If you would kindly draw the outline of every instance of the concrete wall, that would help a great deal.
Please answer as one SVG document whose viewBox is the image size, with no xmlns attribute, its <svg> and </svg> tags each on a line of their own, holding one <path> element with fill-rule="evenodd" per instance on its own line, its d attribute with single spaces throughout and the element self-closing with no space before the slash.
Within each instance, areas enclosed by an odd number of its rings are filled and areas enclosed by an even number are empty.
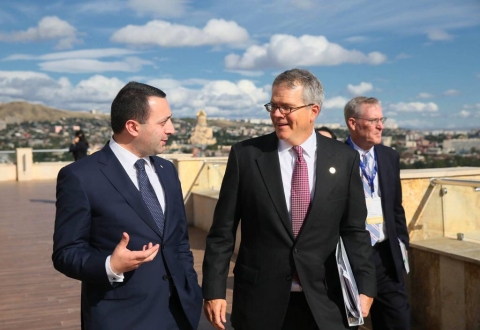
<svg viewBox="0 0 480 330">
<path fill-rule="evenodd" d="M 407 284 L 411 306 L 414 329 L 458 330 L 467 329 L 480 329 L 480 244 L 467 242 L 448 238 L 436 238 L 412 243 L 410 248 L 409 255 L 411 270 Z"/>
<path fill-rule="evenodd" d="M 0 182 L 3 181 L 16 181 L 17 177 L 17 169 L 16 165 L 12 164 L 0 164 Z"/>
</svg>

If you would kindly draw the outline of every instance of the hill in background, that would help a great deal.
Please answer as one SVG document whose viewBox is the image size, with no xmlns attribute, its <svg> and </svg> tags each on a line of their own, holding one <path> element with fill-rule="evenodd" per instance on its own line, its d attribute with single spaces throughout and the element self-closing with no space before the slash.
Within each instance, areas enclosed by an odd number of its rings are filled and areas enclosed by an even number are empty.
<svg viewBox="0 0 480 330">
<path fill-rule="evenodd" d="M 80 118 L 91 119 L 101 117 L 110 116 L 105 114 L 96 114 L 84 112 L 69 111 L 56 109 L 39 104 L 34 104 L 26 102 L 22 102 L 13 102 L 0 104 L 0 119 L 8 123 L 17 123 L 33 121 L 43 122 L 41 121 L 55 122 L 65 118 Z"/>
</svg>

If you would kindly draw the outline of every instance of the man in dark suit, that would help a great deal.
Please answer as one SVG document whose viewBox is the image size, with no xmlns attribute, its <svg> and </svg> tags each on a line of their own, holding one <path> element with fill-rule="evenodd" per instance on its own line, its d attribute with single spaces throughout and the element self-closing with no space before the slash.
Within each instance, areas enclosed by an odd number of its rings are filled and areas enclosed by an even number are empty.
<svg viewBox="0 0 480 330">
<path fill-rule="evenodd" d="M 370 233 L 374 252 L 373 257 L 376 269 L 377 285 L 377 295 L 371 309 L 371 314 L 373 329 L 410 329 L 410 311 L 404 283 L 404 269 L 408 269 L 408 260 L 402 256 L 402 247 L 405 255 L 409 242 L 409 237 L 406 225 L 405 213 L 402 204 L 402 192 L 400 179 L 399 154 L 392 149 L 380 144 L 385 120 L 380 103 L 377 99 L 360 96 L 349 101 L 344 110 L 345 119 L 350 132 L 347 142 L 353 149 L 357 150 L 361 157 L 360 167 L 366 201 L 369 210 L 367 220 L 367 228 Z"/>
<path fill-rule="evenodd" d="M 120 90 L 111 106 L 111 121 L 113 136 L 103 149 L 86 158 L 65 167 L 58 173 L 55 228 L 52 260 L 56 269 L 69 277 L 82 281 L 81 298 L 82 329 L 106 330 L 129 329 L 197 329 L 202 303 L 201 292 L 193 265 L 193 256 L 190 250 L 185 212 L 181 188 L 177 173 L 172 163 L 155 156 L 163 152 L 169 136 L 174 133 L 170 110 L 165 93 L 158 89 L 141 83 L 131 82 Z"/>
<path fill-rule="evenodd" d="M 241 219 L 241 241 L 234 271 L 234 286 L 231 322 L 234 329 L 322 329 L 331 330 L 348 328 L 335 258 L 336 245 L 342 235 L 361 294 L 362 312 L 367 315 L 375 290 L 374 267 L 370 260 L 371 252 L 368 233 L 365 229 L 366 210 L 358 168 L 359 156 L 342 143 L 322 136 L 314 131 L 314 122 L 320 111 L 323 100 L 323 87 L 316 77 L 306 70 L 294 69 L 281 74 L 273 81 L 271 102 L 265 105 L 270 114 L 275 133 L 241 142 L 232 147 L 215 212 L 212 226 L 208 235 L 203 268 L 204 312 L 215 328 L 224 329 L 226 305 L 226 286 L 229 262 L 234 249 L 236 229 Z"/>
</svg>

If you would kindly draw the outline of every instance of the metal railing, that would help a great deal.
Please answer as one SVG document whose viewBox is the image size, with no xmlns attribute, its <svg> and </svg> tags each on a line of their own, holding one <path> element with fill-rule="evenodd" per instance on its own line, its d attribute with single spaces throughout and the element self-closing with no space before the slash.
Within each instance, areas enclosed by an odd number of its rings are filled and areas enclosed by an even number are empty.
<svg viewBox="0 0 480 330">
<path fill-rule="evenodd" d="M 189 198 L 195 185 L 197 182 L 204 169 L 207 165 L 212 165 L 214 169 L 215 168 L 218 168 L 219 165 L 226 165 L 228 161 L 215 161 L 203 160 L 203 163 L 194 179 L 187 192 L 187 193 L 184 198 L 184 202 L 186 202 Z"/>
<path fill-rule="evenodd" d="M 455 179 L 447 178 L 432 178 L 431 177 L 430 182 L 432 186 L 436 186 L 437 184 L 446 185 L 465 186 L 474 188 L 474 191 L 479 192 L 480 192 L 480 181 L 474 180 Z"/>
</svg>

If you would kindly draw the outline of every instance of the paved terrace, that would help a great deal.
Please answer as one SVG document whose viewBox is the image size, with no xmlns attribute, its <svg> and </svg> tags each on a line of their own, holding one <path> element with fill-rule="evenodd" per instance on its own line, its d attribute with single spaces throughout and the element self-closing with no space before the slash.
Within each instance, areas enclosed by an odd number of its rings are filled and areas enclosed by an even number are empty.
<svg viewBox="0 0 480 330">
<path fill-rule="evenodd" d="M 0 182 L 0 326 L 1 330 L 26 330 L 30 329 L 41 330 L 75 330 L 80 329 L 80 282 L 69 278 L 58 272 L 53 267 L 51 258 L 55 208 L 55 181 Z M 195 262 L 195 268 L 201 281 L 202 276 L 201 269 L 205 244 L 205 232 L 195 228 L 190 228 L 190 240 Z M 213 329 L 202 315 L 200 330 Z M 232 277 L 230 277 L 228 294 L 229 306 L 231 299 Z"/>
</svg>

